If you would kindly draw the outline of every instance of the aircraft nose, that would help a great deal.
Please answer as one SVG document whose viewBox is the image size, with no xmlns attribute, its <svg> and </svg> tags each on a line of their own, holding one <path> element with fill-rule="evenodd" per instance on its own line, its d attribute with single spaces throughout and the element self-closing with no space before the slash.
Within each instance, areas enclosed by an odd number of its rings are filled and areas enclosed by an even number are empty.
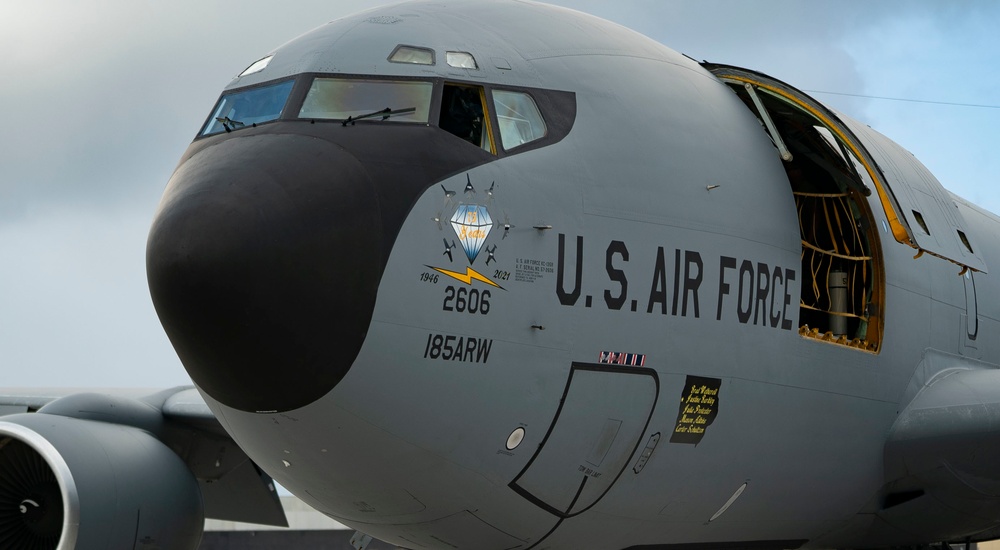
<svg viewBox="0 0 1000 550">
<path fill-rule="evenodd" d="M 178 168 L 167 185 L 147 241 L 147 277 L 154 306 L 171 342 L 192 379 L 208 395 L 227 406 L 250 412 L 285 411 L 307 405 L 328 392 L 343 378 L 359 352 L 372 315 L 380 269 L 382 234 L 376 194 L 366 170 L 353 155 L 327 141 L 296 135 L 261 135 L 228 139 L 194 154 Z"/>
</svg>

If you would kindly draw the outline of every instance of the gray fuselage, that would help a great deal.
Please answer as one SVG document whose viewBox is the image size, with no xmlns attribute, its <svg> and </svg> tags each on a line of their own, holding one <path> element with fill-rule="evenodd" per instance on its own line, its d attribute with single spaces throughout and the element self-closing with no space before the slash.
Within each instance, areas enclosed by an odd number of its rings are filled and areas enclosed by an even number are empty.
<svg viewBox="0 0 1000 550">
<path fill-rule="evenodd" d="M 489 1 L 449 5 L 421 2 L 378 9 L 330 23 L 277 49 L 266 68 L 234 80 L 225 93 L 285 80 L 294 83 L 280 118 L 199 135 L 171 180 L 150 234 L 150 285 L 167 333 L 216 417 L 256 464 L 316 509 L 377 538 L 408 548 L 616 548 L 701 543 L 795 547 L 898 545 L 976 536 L 1000 523 L 985 517 L 956 529 L 894 520 L 886 496 L 934 490 L 886 474 L 886 442 L 901 411 L 939 370 L 984 368 L 999 363 L 997 285 L 987 273 L 988 260 L 1000 257 L 997 217 L 949 195 L 972 259 L 918 253 L 894 237 L 884 196 L 893 195 L 910 232 L 920 231 L 905 180 L 865 196 L 831 176 L 805 191 L 819 169 L 856 175 L 860 186 L 879 186 L 860 166 L 879 176 L 891 168 L 847 152 L 848 146 L 802 152 L 807 139 L 789 138 L 797 162 L 811 162 L 801 188 L 740 88 L 695 62 L 627 29 L 572 11 L 541 5 Z M 312 78 L 430 82 L 427 122 L 372 118 L 353 125 L 301 115 Z M 501 134 L 523 119 L 499 114 L 497 89 L 533 97 L 547 131 L 519 146 Z M 446 99 L 469 90 L 483 102 L 479 143 L 445 130 Z M 854 234 L 859 247 L 828 260 L 808 260 L 803 243 L 811 233 Z M 846 307 L 831 305 L 830 272 L 852 272 Z M 433 64 L 389 60 L 399 45 L 433 50 Z M 802 202 L 815 195 L 846 196 L 841 218 Z M 471 54 L 479 68 L 450 67 L 446 51 Z M 781 134 L 799 124 L 768 104 Z M 914 162 L 883 146 L 878 158 Z M 844 165 L 836 170 L 816 159 L 839 155 Z M 863 147 L 874 142 L 855 132 L 847 141 Z M 412 107 L 371 102 L 371 111 Z M 838 114 L 837 128 L 861 126 Z M 211 196 L 211 209 L 191 205 Z"/>
</svg>

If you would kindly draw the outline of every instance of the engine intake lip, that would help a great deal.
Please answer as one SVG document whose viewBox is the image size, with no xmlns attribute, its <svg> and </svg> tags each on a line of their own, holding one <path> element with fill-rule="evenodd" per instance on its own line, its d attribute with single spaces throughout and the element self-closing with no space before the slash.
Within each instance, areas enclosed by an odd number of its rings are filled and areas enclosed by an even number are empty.
<svg viewBox="0 0 1000 550">
<path fill-rule="evenodd" d="M 79 496 L 76 483 L 66 462 L 53 445 L 43 437 L 34 431 L 26 427 L 8 422 L 0 421 L 0 454 L 3 453 L 3 439 L 10 438 L 25 444 L 32 450 L 40 455 L 55 476 L 59 487 L 62 504 L 62 510 L 63 516 L 61 533 L 57 549 L 73 549 L 77 541 L 80 521 L 79 512 Z"/>
</svg>

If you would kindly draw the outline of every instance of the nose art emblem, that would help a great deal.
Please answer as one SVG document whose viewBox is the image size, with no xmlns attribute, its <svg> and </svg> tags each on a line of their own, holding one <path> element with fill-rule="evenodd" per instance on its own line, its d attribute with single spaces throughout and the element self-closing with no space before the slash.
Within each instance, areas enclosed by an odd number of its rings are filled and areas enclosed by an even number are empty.
<svg viewBox="0 0 1000 550">
<path fill-rule="evenodd" d="M 467 183 L 464 190 L 465 200 L 459 204 L 450 221 L 453 228 L 456 233 L 469 260 L 470 264 L 474 263 L 484 244 L 493 226 L 493 222 L 486 205 L 478 203 L 476 199 L 477 192 L 471 184 L 471 180 L 467 174 Z M 493 186 L 487 192 L 488 197 L 492 199 Z M 451 192 L 448 199 L 456 193 Z"/>
<path fill-rule="evenodd" d="M 451 223 L 471 263 L 473 263 L 481 250 L 492 228 L 492 220 L 486 206 L 475 204 L 460 204 L 452 218 Z"/>
<path fill-rule="evenodd" d="M 483 192 L 485 200 L 477 198 L 478 194 L 467 174 L 463 200 L 455 205 L 457 192 L 448 189 L 442 183 L 441 188 L 445 193 L 443 210 L 431 219 L 437 223 L 438 229 L 443 231 L 442 220 L 449 220 L 457 239 L 465 253 L 469 262 L 464 273 L 425 264 L 425 266 L 437 272 L 469 285 L 475 280 L 499 289 L 504 290 L 498 283 L 473 269 L 472 265 L 481 252 L 485 250 L 487 257 L 486 266 L 498 261 L 496 243 L 486 247 L 487 240 L 494 226 L 494 222 L 489 211 L 490 206 L 496 209 L 494 201 L 497 188 L 495 181 Z M 450 262 L 454 262 L 453 249 L 458 247 L 455 238 L 444 237 L 442 241 L 444 246 L 443 256 L 447 257 Z M 508 272 L 498 270 L 496 277 L 510 277 Z M 507 222 L 504 226 L 504 239 L 512 226 Z M 450 219 L 442 215 L 446 212 L 452 212 Z M 436 283 L 436 275 L 427 275 L 435 278 Z"/>
</svg>

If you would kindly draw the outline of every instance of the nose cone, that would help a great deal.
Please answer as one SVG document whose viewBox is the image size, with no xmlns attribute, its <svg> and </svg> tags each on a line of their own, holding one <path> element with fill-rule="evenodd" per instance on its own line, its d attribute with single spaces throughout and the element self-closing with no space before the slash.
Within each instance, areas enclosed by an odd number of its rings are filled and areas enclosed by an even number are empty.
<svg viewBox="0 0 1000 550">
<path fill-rule="evenodd" d="M 223 404 L 246 412 L 284 411 L 307 405 L 327 393 L 343 378 L 359 352 L 372 315 L 381 265 L 381 223 L 375 192 L 363 166 L 345 150 L 319 139 L 290 135 L 261 135 L 228 139 L 195 154 L 180 167 L 168 183 L 147 241 L 147 275 L 154 306 L 169 338 L 190 376 L 201 389 Z"/>
</svg>

